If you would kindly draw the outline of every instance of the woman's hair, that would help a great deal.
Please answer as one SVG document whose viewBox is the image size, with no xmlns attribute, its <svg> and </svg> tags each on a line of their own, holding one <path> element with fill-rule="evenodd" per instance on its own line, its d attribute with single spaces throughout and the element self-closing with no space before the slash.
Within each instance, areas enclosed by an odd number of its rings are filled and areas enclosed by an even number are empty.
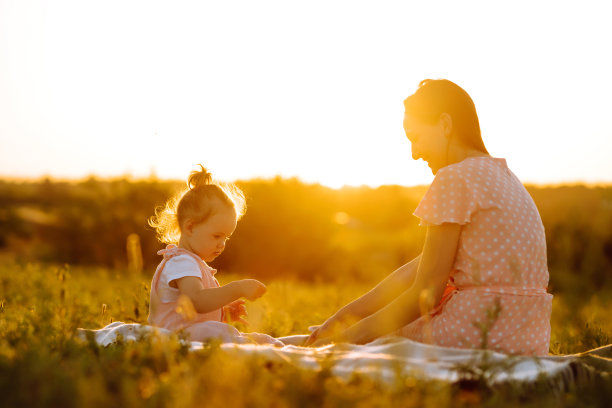
<svg viewBox="0 0 612 408">
<path fill-rule="evenodd" d="M 165 243 L 178 243 L 183 225 L 186 219 L 191 219 L 198 223 L 205 221 L 213 214 L 219 204 L 223 204 L 235 210 L 238 219 L 244 215 L 246 208 L 244 193 L 236 186 L 232 184 L 213 182 L 211 173 L 200 164 L 201 171 L 192 171 L 187 182 L 187 187 L 166 202 L 166 206 L 155 208 L 155 215 L 150 218 L 148 222 L 156 231 L 158 239 Z"/>
<path fill-rule="evenodd" d="M 442 113 L 446 113 L 451 116 L 454 131 L 465 145 L 486 153 L 488 152 L 482 140 L 479 122 L 474 103 L 466 91 L 451 81 L 443 79 L 436 80 L 426 79 L 420 82 L 419 87 L 415 93 L 404 100 L 405 112 L 425 123 L 434 124 L 438 122 Z"/>
</svg>

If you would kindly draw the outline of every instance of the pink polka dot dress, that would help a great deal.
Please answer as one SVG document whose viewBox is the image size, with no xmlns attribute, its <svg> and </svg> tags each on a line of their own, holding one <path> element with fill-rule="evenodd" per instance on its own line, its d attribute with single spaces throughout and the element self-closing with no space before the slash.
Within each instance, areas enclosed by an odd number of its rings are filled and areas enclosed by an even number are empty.
<svg viewBox="0 0 612 408">
<path fill-rule="evenodd" d="M 456 223 L 462 225 L 456 256 L 445 293 L 439 305 L 432 311 L 399 330 L 398 334 L 421 342 L 459 348 L 485 348 L 511 354 L 546 356 L 549 350 L 552 295 L 546 292 L 549 277 L 547 265 L 545 233 L 539 213 L 531 197 L 518 179 L 508 168 L 505 159 L 488 157 L 473 157 L 440 169 L 414 214 L 421 219 L 421 225 L 439 225 L 443 223 Z"/>
</svg>

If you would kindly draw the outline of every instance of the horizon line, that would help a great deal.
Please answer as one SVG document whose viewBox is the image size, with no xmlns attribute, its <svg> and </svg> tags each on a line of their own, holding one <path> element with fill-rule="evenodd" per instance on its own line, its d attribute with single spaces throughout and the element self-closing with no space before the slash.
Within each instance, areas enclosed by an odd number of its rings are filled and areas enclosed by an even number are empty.
<svg viewBox="0 0 612 408">
<path fill-rule="evenodd" d="M 34 183 L 49 180 L 53 182 L 81 183 L 93 179 L 100 181 L 116 181 L 125 180 L 130 182 L 151 181 L 186 183 L 186 180 L 170 177 L 164 178 L 151 173 L 149 176 L 136 176 L 129 174 L 103 176 L 93 173 L 84 176 L 74 177 L 59 177 L 48 174 L 44 174 L 37 176 L 12 176 L 0 174 L 0 182 L 27 183 Z M 298 176 L 286 176 L 278 174 L 271 176 L 258 176 L 250 178 L 239 178 L 231 181 L 214 179 L 212 180 L 223 183 L 235 183 L 261 181 L 268 182 L 272 182 L 276 180 L 289 181 L 295 180 L 304 185 L 317 185 L 336 190 L 347 188 L 376 188 L 388 186 L 397 186 L 409 188 L 429 187 L 430 184 L 411 184 L 383 183 L 374 185 L 365 183 L 357 185 L 355 184 L 344 184 L 341 186 L 334 186 L 318 181 L 306 181 Z M 602 187 L 612 187 L 612 180 L 606 181 L 564 180 L 563 181 L 547 182 L 543 182 L 521 181 L 524 186 L 557 188 L 562 187 L 582 186 L 591 188 Z"/>
</svg>

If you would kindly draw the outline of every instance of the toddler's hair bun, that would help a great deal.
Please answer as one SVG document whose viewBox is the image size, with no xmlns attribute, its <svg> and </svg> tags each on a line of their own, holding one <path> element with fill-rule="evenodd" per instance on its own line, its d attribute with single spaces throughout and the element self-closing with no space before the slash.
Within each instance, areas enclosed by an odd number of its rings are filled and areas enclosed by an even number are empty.
<svg viewBox="0 0 612 408">
<path fill-rule="evenodd" d="M 199 164 L 201 171 L 193 171 L 191 172 L 187 183 L 190 189 L 194 189 L 200 186 L 212 184 L 212 174 L 201 164 Z"/>
</svg>

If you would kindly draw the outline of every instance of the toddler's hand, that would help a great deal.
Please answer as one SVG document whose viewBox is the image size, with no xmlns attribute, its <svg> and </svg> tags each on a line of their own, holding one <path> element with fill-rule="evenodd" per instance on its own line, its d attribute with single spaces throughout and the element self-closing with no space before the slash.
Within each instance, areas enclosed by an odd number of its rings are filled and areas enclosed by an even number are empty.
<svg viewBox="0 0 612 408">
<path fill-rule="evenodd" d="M 240 281 L 241 286 L 242 290 L 242 296 L 251 301 L 256 299 L 262 296 L 266 291 L 266 286 L 262 283 L 254 279 L 245 279 Z"/>
<path fill-rule="evenodd" d="M 226 314 L 230 321 L 237 321 L 242 323 L 248 326 L 248 322 L 242 318 L 247 316 L 246 308 L 244 304 L 246 302 L 242 299 L 238 299 L 225 306 Z"/>
</svg>

